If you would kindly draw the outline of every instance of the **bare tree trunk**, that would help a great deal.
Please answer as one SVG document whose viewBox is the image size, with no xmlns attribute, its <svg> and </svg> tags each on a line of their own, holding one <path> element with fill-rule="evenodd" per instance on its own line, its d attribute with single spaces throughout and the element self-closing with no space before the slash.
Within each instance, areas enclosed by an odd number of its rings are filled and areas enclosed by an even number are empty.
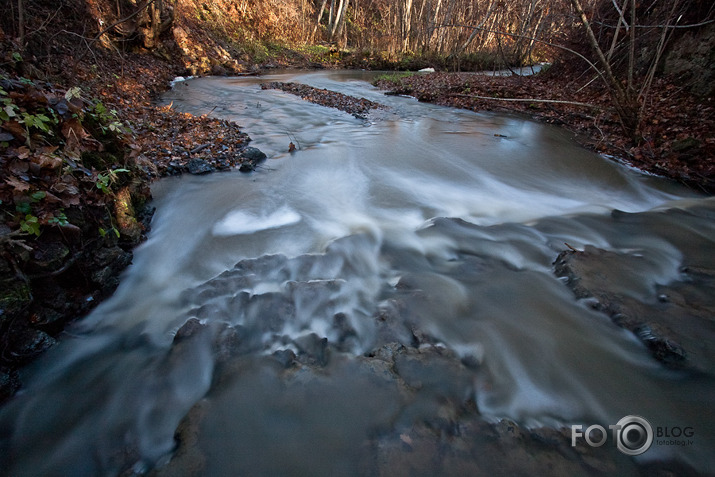
<svg viewBox="0 0 715 477">
<path fill-rule="evenodd" d="M 402 30 L 403 40 L 402 42 L 403 50 L 408 50 L 411 31 L 411 22 L 412 4 L 412 0 L 405 0 L 404 3 L 402 19 Z"/>
<path fill-rule="evenodd" d="M 611 59 L 618 41 L 621 25 L 625 25 L 624 26 L 628 32 L 629 26 L 625 19 L 623 11 L 626 5 L 629 0 L 624 0 L 623 6 L 619 8 L 616 2 L 616 0 L 612 0 L 614 6 L 619 14 L 619 21 L 614 34 L 610 49 L 607 56 L 607 60 L 610 62 Z"/>
<path fill-rule="evenodd" d="M 327 3 L 327 0 L 323 0 L 320 8 L 316 23 L 312 34 L 313 38 L 314 38 L 325 10 L 325 7 Z"/>
<path fill-rule="evenodd" d="M 349 5 L 349 0 L 345 0 L 345 1 L 340 10 L 338 19 L 337 26 L 336 36 L 342 41 L 342 34 L 344 29 L 346 13 Z M 347 39 L 345 39 L 345 43 L 347 43 Z"/>
<path fill-rule="evenodd" d="M 329 10 L 328 29 L 329 39 L 332 40 L 332 33 L 334 26 L 334 16 L 335 6 L 336 0 L 331 0 L 331 2 Z"/>
<path fill-rule="evenodd" d="M 331 41 L 333 41 L 335 37 L 341 22 L 343 15 L 343 11 L 345 0 L 340 0 L 337 11 L 335 13 L 331 27 L 329 36 Z"/>
<path fill-rule="evenodd" d="M 24 17 L 24 13 L 23 0 L 17 0 L 18 8 L 18 34 L 20 46 L 21 49 L 24 49 L 25 37 Z"/>
<path fill-rule="evenodd" d="M 631 21 L 630 40 L 629 51 L 628 74 L 627 90 L 629 95 L 633 95 L 634 87 L 633 82 L 634 78 L 635 60 L 635 40 L 636 18 L 636 0 L 631 0 Z"/>
<path fill-rule="evenodd" d="M 474 28 L 472 32 L 466 41 L 462 45 L 458 50 L 458 54 L 465 50 L 475 37 L 481 30 L 490 17 L 492 9 L 494 5 L 493 0 L 490 0 L 486 13 L 482 21 L 478 26 L 479 27 Z"/>
</svg>

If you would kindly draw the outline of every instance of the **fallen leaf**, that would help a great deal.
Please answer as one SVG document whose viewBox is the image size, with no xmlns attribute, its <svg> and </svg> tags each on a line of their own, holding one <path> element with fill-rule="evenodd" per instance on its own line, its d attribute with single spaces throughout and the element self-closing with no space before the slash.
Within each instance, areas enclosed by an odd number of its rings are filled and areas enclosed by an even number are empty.
<svg viewBox="0 0 715 477">
<path fill-rule="evenodd" d="M 67 141 L 66 148 L 75 150 L 79 149 L 82 139 L 89 137 L 89 135 L 81 124 L 79 120 L 74 118 L 67 121 L 63 122 L 62 129 L 62 133 Z"/>
<path fill-rule="evenodd" d="M 41 168 L 45 168 L 54 169 L 61 166 L 63 163 L 63 159 L 55 155 L 49 154 L 41 154 L 33 157 L 32 162 L 36 164 Z"/>
<path fill-rule="evenodd" d="M 7 184 L 13 187 L 15 192 L 24 192 L 29 190 L 30 186 L 27 182 L 18 180 L 17 178 L 9 177 L 4 180 Z"/>
<path fill-rule="evenodd" d="M 23 146 L 17 149 L 17 157 L 20 159 L 24 159 L 28 158 L 31 154 L 31 152 L 29 148 L 25 146 Z"/>
</svg>

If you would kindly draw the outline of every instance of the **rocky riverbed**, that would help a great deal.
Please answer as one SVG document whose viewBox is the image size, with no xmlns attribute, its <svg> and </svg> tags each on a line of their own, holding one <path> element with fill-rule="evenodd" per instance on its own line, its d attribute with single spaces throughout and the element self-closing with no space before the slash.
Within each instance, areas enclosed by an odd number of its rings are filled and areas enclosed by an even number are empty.
<svg viewBox="0 0 715 477">
<path fill-rule="evenodd" d="M 482 417 L 475 399 L 483 390 L 476 383 L 482 360 L 479 349 L 458 352 L 444 345 L 419 326 L 415 315 L 431 302 L 430 294 L 404 281 L 396 285 L 397 296 L 387 301 L 372 318 L 377 338 L 368 352 L 353 354 L 356 332 L 347 316 L 335 314 L 328 338 L 314 333 L 295 340 L 279 332 L 295 318 L 295 306 L 307 297 L 322 300 L 342 284 L 331 280 L 293 282 L 283 291 L 266 295 L 234 294 L 233 290 L 248 287 L 271 270 L 311 269 L 319 262 L 331 260 L 329 256 L 306 256 L 295 259 L 277 255 L 242 261 L 229 271 L 184 294 L 182 299 L 193 305 L 183 326 L 176 333 L 168 362 L 178 362 L 209 342 L 216 361 L 210 391 L 187 413 L 175 432 L 176 448 L 171 457 L 149 472 L 153 476 L 226 475 L 231 472 L 283 473 L 289 470 L 279 461 L 252 456 L 253 444 L 241 443 L 261 417 L 250 417 L 254 407 L 308 408 L 305 424 L 323 429 L 328 440 L 333 425 L 353 430 L 354 442 L 336 441 L 333 455 L 323 455 L 320 450 L 302 448 L 299 423 L 284 422 L 284 434 L 272 436 L 272 445 L 309 455 L 305 464 L 313 472 L 334 475 L 479 475 L 486 474 L 545 475 L 701 475 L 680 462 L 637 462 L 611 446 L 593 447 L 580 438 L 572 445 L 571 429 L 546 427 L 526 428 L 506 419 L 489 422 Z M 627 259 L 593 249 L 582 252 L 564 252 L 555 260 L 555 273 L 565 278 L 579 297 L 598 297 L 595 308 L 635 316 L 627 324 L 646 342 L 663 365 L 696 368 L 710 355 L 695 340 L 712 327 L 712 301 L 682 304 L 686 290 L 660 290 L 672 298 L 655 307 L 631 302 L 624 304 L 615 286 L 609 286 L 608 269 L 628 267 Z M 230 428 L 219 441 L 215 435 L 223 419 L 241 414 L 246 430 Z M 657 313 L 646 320 L 635 313 L 645 308 L 650 312 L 659 307 L 677 306 L 676 314 Z M 694 324 L 665 331 L 659 327 L 663 320 L 697 320 Z M 331 410 L 344 398 L 343 413 L 321 415 L 321 401 Z M 202 324 L 203 317 L 225 315 L 227 321 Z M 689 295 L 702 293 L 708 284 L 697 282 Z M 245 325 L 228 325 L 240 315 Z M 291 466 L 304 460 L 292 454 Z M 334 438 L 345 439 L 344 430 Z"/>
</svg>

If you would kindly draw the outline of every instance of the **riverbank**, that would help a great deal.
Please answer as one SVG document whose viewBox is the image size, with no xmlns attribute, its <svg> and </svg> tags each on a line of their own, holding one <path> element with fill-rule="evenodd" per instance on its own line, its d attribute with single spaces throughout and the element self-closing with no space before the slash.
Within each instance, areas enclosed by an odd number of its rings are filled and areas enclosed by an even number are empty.
<svg viewBox="0 0 715 477">
<path fill-rule="evenodd" d="M 18 370 L 55 344 L 56 338 L 73 320 L 83 317 L 116 289 L 122 270 L 132 262 L 132 249 L 144 240 L 152 214 L 149 185 L 157 178 L 175 174 L 230 170 L 255 161 L 248 138 L 235 123 L 210 117 L 189 115 L 154 105 L 154 100 L 183 69 L 162 59 L 146 54 L 126 54 L 118 64 L 116 55 L 97 53 L 92 64 L 60 56 L 43 72 L 30 61 L 13 61 L 8 47 L 4 57 L 9 60 L 0 69 L 0 100 L 3 106 L 0 142 L 0 246 L 3 250 L 0 259 L 0 402 L 13 395 L 21 386 Z"/>
<path fill-rule="evenodd" d="M 715 192 L 715 109 L 711 98 L 697 97 L 680 86 L 675 78 L 659 78 L 653 84 L 643 116 L 642 141 L 636 144 L 626 136 L 612 107 L 612 100 L 600 81 L 562 65 L 557 65 L 541 73 L 530 76 L 493 76 L 471 73 L 400 74 L 384 77 L 375 84 L 393 94 L 409 95 L 426 102 L 478 111 L 491 111 L 524 114 L 536 120 L 554 124 L 573 131 L 584 146 L 596 152 L 647 172 L 670 178 L 707 193 Z"/>
</svg>

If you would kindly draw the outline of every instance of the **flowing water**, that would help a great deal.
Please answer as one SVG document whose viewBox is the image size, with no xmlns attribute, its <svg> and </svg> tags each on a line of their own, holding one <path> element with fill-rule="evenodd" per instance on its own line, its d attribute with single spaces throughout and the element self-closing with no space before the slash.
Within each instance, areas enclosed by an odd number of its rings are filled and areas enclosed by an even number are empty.
<svg viewBox="0 0 715 477">
<path fill-rule="evenodd" d="M 565 131 L 512 116 L 458 111 L 385 95 L 368 84 L 369 72 L 281 73 L 263 78 L 203 78 L 177 84 L 163 99 L 179 110 L 236 120 L 270 158 L 254 174 L 228 173 L 163 180 L 154 189 L 156 211 L 148 241 L 139 247 L 115 294 L 65 335 L 61 343 L 24 372 L 25 390 L 0 411 L 1 453 L 10 460 L 0 475 L 113 475 L 130 459 L 138 471 L 166 461 L 175 445 L 174 433 L 182 417 L 211 390 L 218 359 L 214 344 L 225 323 L 241 333 L 244 361 L 202 402 L 209 402 L 196 445 L 205 453 L 205 475 L 309 475 L 363 475 L 355 460 L 364 439 L 411 426 L 445 398 L 473 399 L 483 420 L 494 422 L 505 417 L 526 427 L 597 423 L 606 426 L 629 414 L 642 415 L 655 426 L 693 427 L 693 445 L 679 447 L 656 445 L 638 459 L 679 458 L 702 471 L 715 468 L 714 369 L 695 374 L 664 368 L 632 333 L 615 326 L 554 276 L 552 264 L 560 251 L 592 245 L 634 258 L 628 273 L 615 274 L 626 295 L 655 303 L 657 287 L 682 281 L 682 267 L 693 265 L 715 270 L 715 202 L 670 182 L 638 173 L 579 148 Z M 404 327 L 386 331 L 376 316 L 408 316 L 409 324 L 436 344 L 479 363 L 456 376 L 447 368 L 402 366 L 401 378 L 413 372 L 421 390 L 409 404 L 393 387 L 378 384 L 351 360 L 393 340 L 410 343 Z M 273 90 L 261 91 L 260 81 L 296 81 L 373 100 L 389 106 L 364 120 Z M 299 354 L 312 338 L 336 345 L 317 373 L 307 367 L 288 382 L 263 357 L 289 349 Z M 172 342 L 175 332 L 192 316 L 212 329 L 178 349 Z M 300 149 L 291 155 L 287 151 L 291 139 Z"/>
</svg>

